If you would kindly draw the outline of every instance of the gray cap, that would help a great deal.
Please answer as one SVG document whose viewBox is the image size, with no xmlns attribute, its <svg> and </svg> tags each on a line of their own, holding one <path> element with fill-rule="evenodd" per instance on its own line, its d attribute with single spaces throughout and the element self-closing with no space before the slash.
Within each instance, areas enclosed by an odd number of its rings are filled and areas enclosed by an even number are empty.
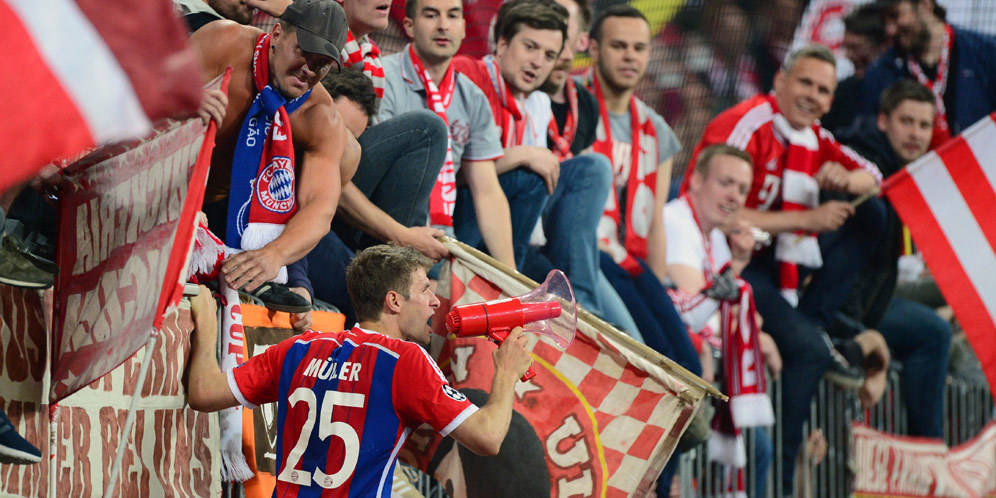
<svg viewBox="0 0 996 498">
<path fill-rule="evenodd" d="M 306 52 L 322 54 L 331 57 L 341 65 L 341 52 L 346 42 L 348 27 L 344 10 L 335 0 L 295 0 L 291 5 L 287 7 L 280 19 L 292 25 L 296 28 L 298 43 L 302 50 Z"/>
</svg>

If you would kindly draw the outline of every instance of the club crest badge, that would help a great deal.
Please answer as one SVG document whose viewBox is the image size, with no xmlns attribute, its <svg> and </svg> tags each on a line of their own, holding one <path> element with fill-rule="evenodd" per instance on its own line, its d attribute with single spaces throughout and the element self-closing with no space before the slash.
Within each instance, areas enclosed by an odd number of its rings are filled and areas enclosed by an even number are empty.
<svg viewBox="0 0 996 498">
<path fill-rule="evenodd" d="M 259 203 L 268 210 L 279 213 L 288 213 L 295 205 L 295 175 L 292 163 L 290 158 L 276 156 L 257 179 L 256 186 L 256 193 Z"/>
</svg>

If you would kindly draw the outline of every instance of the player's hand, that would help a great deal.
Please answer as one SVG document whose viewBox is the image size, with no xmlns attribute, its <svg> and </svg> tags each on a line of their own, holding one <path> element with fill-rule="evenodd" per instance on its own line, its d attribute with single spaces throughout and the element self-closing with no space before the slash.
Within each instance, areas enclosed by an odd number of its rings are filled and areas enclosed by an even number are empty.
<svg viewBox="0 0 996 498">
<path fill-rule="evenodd" d="M 290 313 L 290 323 L 292 328 L 300 332 L 304 332 L 310 329 L 313 325 L 312 314 L 312 309 L 304 313 Z M 289 290 L 300 295 L 309 301 L 311 301 L 311 296 L 307 289 L 303 287 L 289 287 Z"/>
<path fill-rule="evenodd" d="M 493 358 L 497 372 L 506 372 L 512 375 L 516 380 L 523 376 L 531 365 L 533 360 L 526 348 L 527 338 L 523 335 L 521 326 L 512 329 L 506 339 L 499 348 L 493 352 Z"/>
<path fill-rule="evenodd" d="M 420 226 L 407 227 L 396 242 L 400 245 L 407 246 L 411 246 L 427 257 L 437 262 L 450 255 L 448 250 L 436 237 L 445 235 L 444 231 L 436 228 Z"/>
<path fill-rule="evenodd" d="M 252 250 L 232 255 L 226 259 L 222 267 L 222 276 L 228 285 L 235 289 L 244 289 L 249 292 L 253 291 L 265 282 L 275 279 L 282 265 L 278 258 L 264 247 L 258 250 Z"/>
<path fill-rule="evenodd" d="M 848 171 L 840 163 L 829 161 L 824 163 L 814 177 L 821 190 L 838 191 L 846 191 L 850 183 L 850 176 Z"/>
<path fill-rule="evenodd" d="M 533 146 L 529 146 L 528 153 L 528 158 L 524 164 L 529 169 L 538 174 L 545 182 L 549 194 L 553 193 L 559 180 L 560 168 L 560 162 L 556 155 L 549 150 L 544 148 Z"/>
<path fill-rule="evenodd" d="M 782 368 L 782 359 L 776 344 L 772 337 L 768 333 L 760 332 L 758 336 L 759 346 L 766 363 L 774 379 L 777 379 Z"/>
<path fill-rule="evenodd" d="M 197 112 L 202 121 L 205 125 L 209 124 L 209 121 L 214 120 L 220 127 L 225 117 L 228 103 L 227 96 L 221 90 L 215 89 L 209 89 L 205 91 L 200 107 Z"/>
<path fill-rule="evenodd" d="M 806 228 L 809 231 L 819 233 L 834 231 L 840 228 L 847 219 L 855 213 L 854 207 L 850 203 L 842 201 L 829 201 L 822 204 L 818 207 L 807 212 L 808 216 L 808 220 Z"/>
<path fill-rule="evenodd" d="M 194 326 L 192 337 L 192 342 L 207 349 L 212 349 L 216 343 L 218 334 L 217 311 L 218 307 L 215 299 L 211 292 L 207 287 L 200 285 L 198 295 L 189 297 L 191 316 Z"/>
<path fill-rule="evenodd" d="M 279 18 L 283 14 L 287 7 L 292 4 L 292 0 L 244 0 L 245 4 L 252 8 L 255 8 L 271 16 Z"/>
<path fill-rule="evenodd" d="M 749 262 L 753 252 L 755 244 L 751 223 L 742 218 L 733 221 L 726 232 L 731 252 L 731 256 L 733 260 L 744 263 Z"/>
</svg>

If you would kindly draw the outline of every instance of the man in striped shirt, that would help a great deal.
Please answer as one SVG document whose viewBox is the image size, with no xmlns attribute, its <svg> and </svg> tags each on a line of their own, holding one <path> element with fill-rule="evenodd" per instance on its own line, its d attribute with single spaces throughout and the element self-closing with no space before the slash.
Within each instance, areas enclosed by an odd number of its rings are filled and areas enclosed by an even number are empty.
<svg viewBox="0 0 996 498">
<path fill-rule="evenodd" d="M 214 411 L 241 404 L 249 408 L 268 402 L 278 402 L 277 477 L 275 496 L 390 497 L 390 481 L 399 451 L 412 430 L 426 422 L 443 436 L 450 435 L 474 453 L 496 455 L 510 426 L 515 383 L 532 362 L 518 327 L 494 354 L 495 373 L 489 401 L 479 409 L 450 385 L 421 345 L 428 343 L 430 332 L 427 322 L 440 305 L 425 274 L 432 261 L 410 247 L 380 245 L 361 251 L 347 269 L 347 285 L 360 322 L 350 330 L 332 333 L 309 332 L 288 339 L 225 374 L 219 368 L 215 354 L 217 331 L 213 300 L 205 291 L 191 303 L 195 327 L 188 393 L 192 409 Z"/>
<path fill-rule="evenodd" d="M 783 468 L 792 470 L 810 400 L 827 369 L 856 388 L 862 386 L 860 373 L 847 369 L 847 363 L 860 365 L 872 350 L 878 352 L 875 368 L 865 373 L 874 382 L 865 384 L 865 400 L 875 401 L 884 387 L 883 365 L 889 361 L 881 336 L 873 331 L 841 346 L 846 362 L 828 344 L 826 329 L 880 240 L 886 212 L 880 200 L 872 199 L 855 208 L 849 201 L 836 200 L 821 201 L 821 190 L 856 196 L 875 191 L 882 177 L 876 166 L 840 143 L 817 122 L 829 109 L 836 85 L 835 57 L 825 46 L 811 45 L 792 53 L 776 76 L 772 94 L 753 97 L 719 114 L 707 127 L 689 163 L 694 165 L 700 152 L 711 145 L 724 143 L 745 150 L 754 164 L 753 178 L 741 216 L 757 227 L 774 235 L 773 246 L 756 254 L 741 275 L 752 286 L 765 331 L 774 338 L 783 359 Z M 784 473 L 783 483 L 790 487 L 793 477 L 790 470 Z M 691 168 L 681 190 L 688 191 Z M 807 272 L 814 276 L 802 290 Z"/>
</svg>

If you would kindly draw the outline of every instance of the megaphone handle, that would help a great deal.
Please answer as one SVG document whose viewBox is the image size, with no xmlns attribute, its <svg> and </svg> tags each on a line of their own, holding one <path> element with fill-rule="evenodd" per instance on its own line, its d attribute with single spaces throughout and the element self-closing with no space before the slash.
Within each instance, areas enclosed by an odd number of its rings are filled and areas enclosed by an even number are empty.
<svg viewBox="0 0 996 498">
<path fill-rule="evenodd" d="M 536 373 L 531 366 L 529 368 L 525 374 L 519 379 L 523 382 L 524 382 L 528 381 L 536 376 Z"/>
</svg>

